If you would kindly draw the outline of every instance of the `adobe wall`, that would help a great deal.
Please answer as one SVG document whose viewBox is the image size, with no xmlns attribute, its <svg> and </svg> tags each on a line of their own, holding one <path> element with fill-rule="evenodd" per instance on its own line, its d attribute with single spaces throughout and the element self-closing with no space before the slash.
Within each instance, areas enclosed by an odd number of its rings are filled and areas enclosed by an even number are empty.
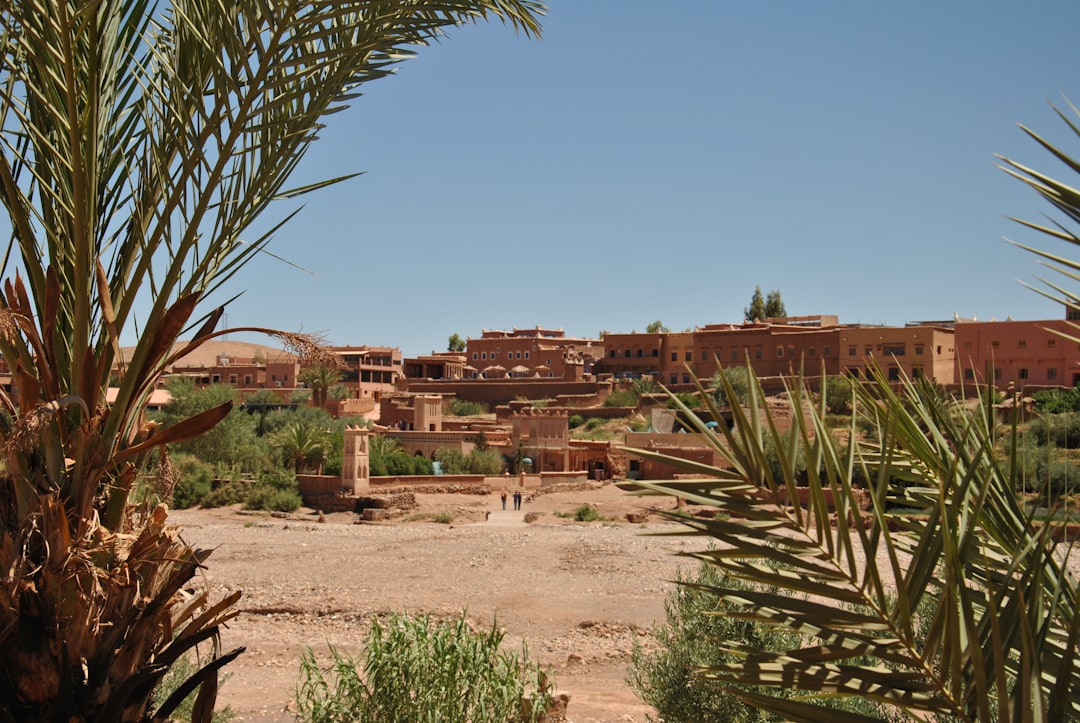
<svg viewBox="0 0 1080 723">
<path fill-rule="evenodd" d="M 408 380 L 407 391 L 413 393 L 446 394 L 454 394 L 458 399 L 485 404 L 492 408 L 501 404 L 506 404 L 520 397 L 532 399 L 544 399 L 555 398 L 561 395 L 596 395 L 600 393 L 600 383 L 593 381 L 578 382 L 558 380 L 547 381 L 540 379 L 508 380 L 480 379 L 482 380 L 448 380 L 443 382 L 422 380 Z"/>
</svg>

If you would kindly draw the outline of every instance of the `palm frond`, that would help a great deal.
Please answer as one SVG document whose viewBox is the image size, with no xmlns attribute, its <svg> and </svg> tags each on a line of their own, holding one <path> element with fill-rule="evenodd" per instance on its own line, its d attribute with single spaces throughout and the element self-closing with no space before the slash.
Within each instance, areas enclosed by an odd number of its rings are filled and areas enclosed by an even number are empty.
<svg viewBox="0 0 1080 723">
<path fill-rule="evenodd" d="M 856 390 L 853 414 L 873 417 L 878 434 L 841 446 L 801 379 L 787 385 L 785 396 L 793 428 L 784 434 L 756 379 L 746 405 L 732 410 L 732 427 L 714 432 L 682 405 L 701 439 L 715 450 L 723 463 L 710 471 L 642 448 L 627 451 L 702 476 L 695 480 L 633 482 L 623 485 L 638 493 L 668 494 L 717 509 L 713 519 L 671 515 L 695 534 L 707 537 L 714 546 L 690 555 L 758 588 L 713 587 L 708 590 L 742 618 L 802 635 L 803 647 L 784 651 L 737 649 L 740 661 L 702 671 L 719 682 L 801 689 L 806 697 L 798 701 L 752 695 L 754 703 L 778 716 L 837 716 L 828 699 L 859 696 L 911 713 L 990 721 L 1002 715 L 1054 719 L 1080 714 L 1080 678 L 1072 662 L 1078 647 L 1076 584 L 1053 549 L 1046 531 L 1037 531 L 1014 497 L 1012 476 L 995 456 L 993 420 L 981 410 L 963 406 L 922 380 L 904 380 L 895 388 L 878 369 L 871 382 Z M 891 511 L 899 506 L 921 513 L 898 519 Z M 806 473 L 798 474 L 795 460 L 800 453 L 806 458 Z M 774 467 L 767 462 L 769 448 L 780 458 Z M 865 479 L 866 490 L 851 481 Z"/>
</svg>

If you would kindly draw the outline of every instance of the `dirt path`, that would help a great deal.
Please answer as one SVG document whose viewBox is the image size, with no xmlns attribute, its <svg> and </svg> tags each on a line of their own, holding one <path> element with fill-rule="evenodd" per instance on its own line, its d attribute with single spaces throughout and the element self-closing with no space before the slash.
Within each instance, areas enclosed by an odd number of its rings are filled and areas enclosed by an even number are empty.
<svg viewBox="0 0 1080 723">
<path fill-rule="evenodd" d="M 526 640 L 531 655 L 552 668 L 559 689 L 571 695 L 568 718 L 579 723 L 598 721 L 644 721 L 648 710 L 625 684 L 626 668 L 634 643 L 651 645 L 650 629 L 664 618 L 663 603 L 680 560 L 671 552 L 695 548 L 689 538 L 652 536 L 644 533 L 683 529 L 654 520 L 646 526 L 623 522 L 625 513 L 648 506 L 609 487 L 593 491 L 540 496 L 526 501 L 521 511 L 502 510 L 498 496 L 471 497 L 451 495 L 422 496 L 420 513 L 449 513 L 455 520 L 450 525 L 415 520 L 376 525 L 351 525 L 351 516 L 332 516 L 320 524 L 314 515 L 285 519 L 240 515 L 235 510 L 177 511 L 173 517 L 191 543 L 214 548 L 204 580 L 217 594 L 242 589 L 241 613 L 224 634 L 225 647 L 247 646 L 247 652 L 228 668 L 230 676 L 219 699 L 248 721 L 288 721 L 301 652 L 309 647 L 322 654 L 329 645 L 356 654 L 372 615 L 397 610 L 449 619 L 466 611 L 473 624 L 484 628 L 497 619 L 512 646 Z M 585 502 L 595 505 L 608 522 L 574 523 L 553 513 L 569 513 Z M 526 512 L 539 513 L 539 521 L 525 524 Z"/>
</svg>

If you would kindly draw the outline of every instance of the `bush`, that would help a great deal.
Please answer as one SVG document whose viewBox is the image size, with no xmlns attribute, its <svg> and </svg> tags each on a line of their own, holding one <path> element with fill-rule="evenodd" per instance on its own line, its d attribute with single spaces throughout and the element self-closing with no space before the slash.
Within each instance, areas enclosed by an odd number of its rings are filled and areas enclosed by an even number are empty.
<svg viewBox="0 0 1080 723">
<path fill-rule="evenodd" d="M 191 455 L 178 454 L 173 457 L 172 461 L 178 477 L 173 490 L 171 504 L 176 509 L 183 509 L 200 504 L 203 498 L 211 491 L 213 474 L 213 467 Z"/>
<path fill-rule="evenodd" d="M 849 415 L 852 410 L 851 406 L 854 381 L 851 377 L 844 375 L 835 375 L 827 378 L 825 384 L 823 392 L 825 399 L 825 406 L 828 413 L 839 415 Z"/>
<path fill-rule="evenodd" d="M 449 405 L 449 414 L 455 416 L 475 416 L 487 413 L 487 407 L 481 403 L 457 399 L 453 399 Z"/>
<path fill-rule="evenodd" d="M 201 500 L 200 505 L 205 508 L 223 507 L 243 502 L 250 490 L 250 483 L 239 481 L 225 482 L 208 493 Z"/>
<path fill-rule="evenodd" d="M 585 418 L 580 414 L 574 414 L 569 417 L 568 422 L 568 429 L 574 429 L 580 426 L 585 423 Z"/>
<path fill-rule="evenodd" d="M 731 406 L 735 404 L 746 404 L 749 398 L 751 380 L 747 368 L 742 366 L 725 367 L 721 372 L 714 374 L 710 381 L 710 385 L 713 389 L 714 399 L 719 406 Z M 725 378 L 732 389 L 734 399 L 729 399 L 727 391 L 722 383 Z"/>
<path fill-rule="evenodd" d="M 603 519 L 596 508 L 589 504 L 583 504 L 577 508 L 574 514 L 574 518 L 580 522 L 589 522 Z"/>
<path fill-rule="evenodd" d="M 604 401 L 604 406 L 609 407 L 637 407 L 639 399 L 639 395 L 630 389 L 619 389 L 612 392 Z"/>
<path fill-rule="evenodd" d="M 244 509 L 291 513 L 298 509 L 302 503 L 301 495 L 294 489 L 279 489 L 269 484 L 260 484 L 252 487 L 246 496 L 243 505 Z"/>
<path fill-rule="evenodd" d="M 666 625 L 659 627 L 655 634 L 660 649 L 648 651 L 638 644 L 633 650 L 626 681 L 643 701 L 654 707 L 665 723 L 703 723 L 752 722 L 775 720 L 772 716 L 743 702 L 725 686 L 737 691 L 767 690 L 715 682 L 699 674 L 698 667 L 719 665 L 739 661 L 738 655 L 727 651 L 746 645 L 756 649 L 779 651 L 797 648 L 801 643 L 801 635 L 759 625 L 735 615 L 724 614 L 736 610 L 710 592 L 709 587 L 724 587 L 739 590 L 769 590 L 723 573 L 707 563 L 702 563 L 693 579 L 687 579 L 683 570 L 677 572 L 676 581 L 678 585 L 665 600 Z M 887 720 L 880 706 L 860 701 L 837 701 L 835 707 L 869 716 L 873 720 Z"/>
<path fill-rule="evenodd" d="M 504 634 L 494 625 L 486 632 L 472 633 L 464 615 L 453 621 L 438 623 L 426 618 L 394 613 L 384 626 L 374 619 L 362 656 L 353 659 L 331 647 L 331 665 L 326 670 L 319 666 L 310 648 L 303 655 L 300 668 L 301 680 L 296 696 L 298 719 L 302 723 L 351 723 L 355 721 L 438 721 L 445 723 L 468 723 L 478 721 L 498 723 L 534 723 L 541 720 L 550 703 L 552 687 L 545 672 L 529 658 L 524 644 L 520 654 L 500 649 Z"/>
</svg>

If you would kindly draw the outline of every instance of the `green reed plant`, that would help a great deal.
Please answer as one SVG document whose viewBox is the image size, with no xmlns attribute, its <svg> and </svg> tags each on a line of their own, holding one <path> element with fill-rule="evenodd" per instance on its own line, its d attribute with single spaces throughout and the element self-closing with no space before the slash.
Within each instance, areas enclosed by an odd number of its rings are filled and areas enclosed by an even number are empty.
<svg viewBox="0 0 1080 723">
<path fill-rule="evenodd" d="M 453 723 L 531 723 L 542 720 L 552 698 L 552 684 L 546 672 L 530 659 L 524 643 L 518 652 L 503 648 L 504 634 L 495 623 L 485 631 L 473 632 L 465 614 L 451 621 L 437 622 L 427 616 L 392 614 L 385 624 L 374 618 L 361 655 L 353 658 L 331 646 L 329 666 L 321 666 L 310 648 L 301 656 L 300 683 L 296 696 L 298 719 L 302 723 L 399 723 L 403 721 Z"/>
</svg>

